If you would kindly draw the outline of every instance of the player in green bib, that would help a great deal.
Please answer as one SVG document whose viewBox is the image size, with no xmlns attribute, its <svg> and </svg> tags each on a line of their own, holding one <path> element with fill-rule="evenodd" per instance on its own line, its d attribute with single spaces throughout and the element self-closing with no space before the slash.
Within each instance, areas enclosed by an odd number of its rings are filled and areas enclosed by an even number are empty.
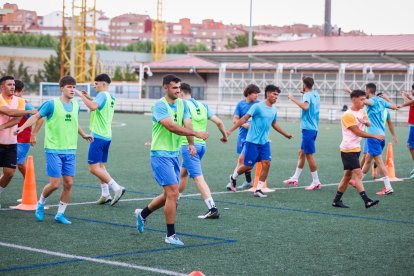
<svg viewBox="0 0 414 276">
<path fill-rule="evenodd" d="M 32 125 L 42 117 L 46 117 L 45 124 L 45 140 L 44 144 L 46 156 L 46 170 L 51 182 L 44 187 L 40 197 L 35 215 L 38 221 L 42 221 L 44 217 L 44 207 L 46 200 L 55 190 L 59 189 L 61 176 L 63 179 L 63 188 L 61 193 L 59 206 L 55 219 L 56 222 L 64 224 L 71 224 L 71 222 L 63 215 L 70 200 L 76 165 L 76 154 L 78 134 L 83 138 L 89 142 L 93 140 L 93 136 L 85 134 L 78 124 L 79 104 L 73 100 L 76 88 L 76 82 L 74 78 L 70 76 L 64 76 L 59 82 L 61 93 L 60 97 L 48 101 L 41 105 L 38 112 L 26 121 L 22 126 L 17 129 L 17 133 L 21 133 L 26 128 Z"/>
<path fill-rule="evenodd" d="M 137 229 L 139 233 L 143 233 L 145 224 L 150 214 L 158 209 L 164 207 L 164 213 L 167 226 L 167 234 L 165 238 L 166 243 L 174 245 L 184 245 L 175 233 L 176 204 L 179 196 L 179 178 L 180 170 L 178 158 L 181 144 L 181 136 L 188 136 L 189 145 L 188 148 L 193 156 L 196 152 L 194 145 L 193 136 L 204 140 L 208 138 L 208 133 L 204 131 L 193 131 L 191 121 L 187 105 L 179 98 L 181 80 L 177 77 L 173 75 L 166 75 L 163 79 L 163 88 L 165 92 L 165 96 L 156 102 L 152 109 L 152 132 L 151 155 L 150 159 L 154 177 L 158 183 L 163 189 L 163 193 L 152 200 L 150 204 L 143 209 L 136 209 L 135 214 L 137 221 Z"/>
<path fill-rule="evenodd" d="M 114 96 L 109 93 L 109 85 L 111 81 L 110 77 L 106 74 L 97 75 L 94 83 L 97 94 L 98 93 L 95 99 L 90 98 L 86 91 L 77 91 L 77 94 L 91 111 L 90 126 L 91 134 L 94 138 L 94 141 L 90 144 L 88 156 L 89 171 L 100 180 L 101 186 L 101 196 L 96 203 L 99 204 L 104 204 L 110 202 L 111 206 L 117 203 L 125 192 L 125 188 L 119 185 L 110 175 L 107 171 L 105 165 L 108 159 L 108 154 L 112 136 L 111 124 L 113 119 L 115 104 L 116 100 Z M 114 198 L 112 198 L 109 192 L 109 187 L 111 187 L 114 192 Z"/>
<path fill-rule="evenodd" d="M 206 144 L 204 140 L 198 138 L 194 138 L 194 145 L 197 151 L 195 155 L 191 156 L 188 150 L 188 142 L 186 137 L 182 137 L 182 144 L 181 148 L 182 158 L 182 164 L 180 176 L 180 183 L 179 188 L 180 194 L 183 192 L 187 185 L 189 176 L 193 179 L 196 184 L 201 196 L 208 208 L 208 210 L 206 214 L 197 217 L 201 219 L 218 219 L 220 214 L 213 199 L 208 185 L 202 173 L 201 162 L 206 150 Z M 191 86 L 185 83 L 181 83 L 181 96 L 188 106 L 190 111 L 192 126 L 195 131 L 206 131 L 208 122 L 209 120 L 215 123 L 222 135 L 221 142 L 226 143 L 227 141 L 226 130 L 223 123 L 220 118 L 212 114 L 208 106 L 208 105 L 195 100 L 192 96 L 192 91 Z"/>
</svg>

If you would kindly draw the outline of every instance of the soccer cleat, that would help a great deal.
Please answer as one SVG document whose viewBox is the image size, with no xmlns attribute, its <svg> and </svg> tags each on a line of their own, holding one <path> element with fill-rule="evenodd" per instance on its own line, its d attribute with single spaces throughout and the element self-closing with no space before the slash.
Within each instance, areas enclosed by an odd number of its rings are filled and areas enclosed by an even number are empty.
<svg viewBox="0 0 414 276">
<path fill-rule="evenodd" d="M 284 184 L 289 185 L 298 186 L 298 179 L 296 179 L 291 177 L 288 179 L 283 181 Z"/>
<path fill-rule="evenodd" d="M 102 205 L 108 203 L 112 201 L 112 199 L 109 195 L 108 197 L 101 196 L 95 203 L 99 205 Z"/>
<path fill-rule="evenodd" d="M 409 178 L 410 179 L 414 179 L 414 174 L 411 174 Z"/>
<path fill-rule="evenodd" d="M 236 180 L 232 178 L 232 175 L 230 175 L 229 178 L 230 189 L 232 192 L 236 192 Z"/>
<path fill-rule="evenodd" d="M 114 197 L 111 202 L 110 205 L 113 206 L 118 202 L 125 192 L 126 191 L 124 187 L 121 187 L 121 189 L 115 192 Z"/>
<path fill-rule="evenodd" d="M 305 190 L 314 190 L 321 189 L 322 187 L 321 183 L 314 183 L 312 182 L 309 186 L 305 187 Z"/>
<path fill-rule="evenodd" d="M 349 182 L 349 184 L 355 188 L 356 187 L 355 184 L 355 180 L 353 179 L 352 178 Z"/>
<path fill-rule="evenodd" d="M 373 200 L 369 199 L 369 201 L 365 203 L 365 208 L 369 208 L 378 204 L 379 202 L 379 200 Z"/>
<path fill-rule="evenodd" d="M 210 209 L 207 213 L 203 215 L 199 215 L 198 218 L 201 219 L 218 219 L 220 215 L 217 208 L 214 208 Z"/>
<path fill-rule="evenodd" d="M 36 219 L 39 221 L 43 221 L 44 215 L 44 204 L 42 204 L 38 202 L 36 211 L 35 212 Z"/>
<path fill-rule="evenodd" d="M 254 193 L 254 197 L 266 198 L 268 196 L 261 191 L 263 190 L 256 190 Z"/>
<path fill-rule="evenodd" d="M 56 214 L 55 218 L 54 218 L 56 222 L 66 225 L 70 225 L 71 223 L 71 221 L 70 221 L 65 217 L 63 213 L 60 213 Z"/>
<path fill-rule="evenodd" d="M 253 186 L 251 182 L 244 181 L 242 185 L 239 187 L 243 190 L 246 190 L 252 188 Z"/>
<path fill-rule="evenodd" d="M 226 189 L 229 191 L 231 191 L 231 183 L 230 182 L 226 185 Z"/>
<path fill-rule="evenodd" d="M 136 209 L 134 213 L 137 220 L 137 221 L 136 225 L 138 232 L 142 234 L 144 231 L 144 227 L 146 223 L 146 219 L 143 219 L 141 215 L 142 209 Z"/>
<path fill-rule="evenodd" d="M 335 200 L 332 204 L 333 207 L 344 208 L 350 208 L 350 207 L 346 205 L 341 201 L 343 200 L 341 200 L 337 201 L 335 203 Z"/>
<path fill-rule="evenodd" d="M 410 173 L 410 175 L 414 175 L 414 167 Z"/>
<path fill-rule="evenodd" d="M 169 244 L 174 245 L 182 246 L 185 244 L 176 236 L 178 235 L 174 234 L 168 237 L 166 235 L 165 240 L 165 242 Z"/>
<path fill-rule="evenodd" d="M 379 192 L 375 193 L 378 195 L 389 195 L 393 193 L 394 192 L 392 188 L 388 190 L 387 191 L 386 187 L 382 187 L 384 188 Z"/>
</svg>

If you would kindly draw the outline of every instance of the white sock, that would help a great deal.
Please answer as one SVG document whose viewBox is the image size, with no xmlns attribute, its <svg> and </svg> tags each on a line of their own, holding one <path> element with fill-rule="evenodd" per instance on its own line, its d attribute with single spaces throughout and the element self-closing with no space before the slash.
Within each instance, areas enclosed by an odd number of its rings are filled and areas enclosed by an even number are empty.
<svg viewBox="0 0 414 276">
<path fill-rule="evenodd" d="M 5 188 L 4 188 L 0 186 L 0 195 L 2 193 Z"/>
<path fill-rule="evenodd" d="M 46 197 L 45 199 L 42 193 L 39 199 L 39 203 L 43 205 L 46 203 Z"/>
<path fill-rule="evenodd" d="M 204 200 L 209 210 L 213 208 L 215 208 L 215 204 L 213 199 L 210 195 L 210 197 L 205 200 Z"/>
<path fill-rule="evenodd" d="M 301 175 L 302 169 L 297 167 L 294 174 L 291 178 L 295 179 L 299 179 L 300 175 Z"/>
<path fill-rule="evenodd" d="M 112 189 L 115 192 L 121 189 L 121 186 L 113 179 L 111 179 L 108 184 Z"/>
<path fill-rule="evenodd" d="M 238 177 L 240 175 L 236 173 L 238 172 L 234 172 L 232 176 L 232 177 L 235 181 Z"/>
<path fill-rule="evenodd" d="M 101 183 L 101 196 L 106 198 L 109 197 L 110 197 L 109 189 L 109 185 L 105 183 Z"/>
<path fill-rule="evenodd" d="M 315 172 L 311 172 L 312 177 L 313 181 L 313 183 L 320 183 L 320 182 L 317 171 L 313 171 Z"/>
<path fill-rule="evenodd" d="M 65 203 L 61 201 L 60 200 L 57 213 L 60 214 L 58 213 L 62 214 L 64 213 L 68 204 L 69 203 Z"/>
<path fill-rule="evenodd" d="M 393 189 L 392 188 L 392 187 L 390 183 L 389 177 L 388 176 L 384 176 L 383 179 L 384 184 L 387 190 Z"/>
<path fill-rule="evenodd" d="M 260 181 L 258 181 L 258 184 L 256 190 L 261 190 L 263 188 L 264 184 L 264 182 Z"/>
</svg>

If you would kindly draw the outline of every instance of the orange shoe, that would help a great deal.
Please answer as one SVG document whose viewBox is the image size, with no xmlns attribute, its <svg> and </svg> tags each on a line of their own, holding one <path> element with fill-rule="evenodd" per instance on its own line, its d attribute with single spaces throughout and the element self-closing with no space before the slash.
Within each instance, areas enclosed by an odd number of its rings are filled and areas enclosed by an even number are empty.
<svg viewBox="0 0 414 276">
<path fill-rule="evenodd" d="M 392 188 L 388 190 L 387 191 L 386 187 L 382 187 L 384 188 L 379 192 L 375 193 L 378 195 L 389 195 L 393 193 L 393 189 Z"/>
</svg>

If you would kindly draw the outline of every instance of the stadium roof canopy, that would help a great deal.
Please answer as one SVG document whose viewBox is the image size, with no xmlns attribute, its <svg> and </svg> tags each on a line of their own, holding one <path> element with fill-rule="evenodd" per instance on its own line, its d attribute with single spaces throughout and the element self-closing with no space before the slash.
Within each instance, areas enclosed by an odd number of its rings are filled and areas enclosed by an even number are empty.
<svg viewBox="0 0 414 276">
<path fill-rule="evenodd" d="M 211 62 L 220 63 L 245 62 L 280 63 L 329 63 L 338 64 L 345 63 L 349 64 L 356 63 L 396 63 L 407 65 L 414 62 L 414 34 L 408 35 L 383 35 L 373 36 L 319 37 L 302 40 L 260 45 L 250 48 L 242 48 L 224 51 L 204 52 L 190 52 L 189 55 L 195 56 Z"/>
</svg>

